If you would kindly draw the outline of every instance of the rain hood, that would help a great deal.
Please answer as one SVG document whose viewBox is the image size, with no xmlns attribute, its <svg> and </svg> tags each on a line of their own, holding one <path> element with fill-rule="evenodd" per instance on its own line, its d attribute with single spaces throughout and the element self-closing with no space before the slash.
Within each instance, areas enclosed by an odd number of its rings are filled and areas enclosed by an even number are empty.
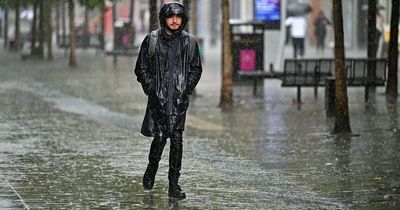
<svg viewBox="0 0 400 210">
<path fill-rule="evenodd" d="M 182 18 L 182 22 L 180 27 L 177 32 L 182 32 L 185 27 L 186 26 L 188 21 L 188 16 L 185 7 L 181 4 L 177 2 L 170 2 L 172 3 L 167 3 L 162 6 L 159 13 L 159 19 L 161 28 L 165 28 L 166 26 L 166 18 L 176 15 Z"/>
</svg>

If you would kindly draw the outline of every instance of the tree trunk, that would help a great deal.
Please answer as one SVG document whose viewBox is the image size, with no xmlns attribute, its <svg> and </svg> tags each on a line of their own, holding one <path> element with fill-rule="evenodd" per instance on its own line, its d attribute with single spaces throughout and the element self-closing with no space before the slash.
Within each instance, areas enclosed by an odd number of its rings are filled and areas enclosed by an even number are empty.
<svg viewBox="0 0 400 210">
<path fill-rule="evenodd" d="M 8 0 L 5 0 L 4 3 L 4 48 L 7 48 L 8 44 L 8 17 L 9 11 L 8 6 L 9 8 L 8 4 Z"/>
<path fill-rule="evenodd" d="M 70 54 L 69 65 L 72 66 L 77 66 L 76 47 L 76 38 L 75 27 L 74 18 L 75 14 L 74 9 L 74 0 L 68 0 L 69 21 L 70 42 Z"/>
<path fill-rule="evenodd" d="M 100 30 L 100 36 L 99 34 L 100 40 L 100 49 L 104 50 L 104 32 L 105 28 L 104 17 L 105 11 L 101 11 Z"/>
<path fill-rule="evenodd" d="M 136 37 L 136 29 L 134 23 L 134 11 L 135 9 L 134 4 L 134 0 L 131 0 L 130 5 L 130 12 L 129 27 L 128 32 L 129 30 L 129 43 L 132 45 L 130 46 L 134 46 Z"/>
<path fill-rule="evenodd" d="M 60 0 L 57 0 L 56 2 L 55 9 L 56 14 L 55 12 L 56 28 L 56 45 L 59 46 L 60 42 L 60 23 L 59 25 L 60 19 Z"/>
<path fill-rule="evenodd" d="M 377 6 L 377 0 L 368 0 L 368 31 L 367 38 L 368 42 L 367 47 L 367 57 L 370 58 L 376 58 L 377 48 L 377 30 L 376 26 Z"/>
<path fill-rule="evenodd" d="M 223 62 L 222 71 L 223 69 L 222 78 L 221 96 L 220 103 L 221 108 L 230 108 L 233 104 L 233 92 L 232 69 L 232 49 L 230 29 L 229 20 L 229 0 L 221 0 L 222 16 L 222 27 L 223 31 L 222 36 L 223 43 L 222 41 L 223 49 L 222 55 L 223 57 Z"/>
<path fill-rule="evenodd" d="M 84 31 L 83 40 L 79 40 L 81 41 L 82 44 L 83 42 L 83 47 L 85 48 L 89 47 L 90 42 L 89 31 L 89 12 L 88 7 L 89 6 L 85 5 L 84 16 L 84 29 L 83 27 Z"/>
<path fill-rule="evenodd" d="M 377 9 L 377 0 L 368 0 L 368 31 L 367 38 L 368 42 L 367 47 L 367 58 L 371 59 L 375 59 L 377 56 L 378 43 L 379 41 L 378 31 L 376 27 Z M 369 93 L 371 92 L 375 92 L 375 88 L 376 89 L 373 85 L 373 81 L 375 76 L 376 68 L 376 63 L 374 62 L 368 62 L 367 71 L 367 85 L 365 89 L 365 95 L 366 93 L 365 100 L 368 101 L 369 99 Z"/>
<path fill-rule="evenodd" d="M 20 0 L 15 0 L 14 4 L 15 6 L 15 25 L 14 42 L 14 46 L 9 46 L 12 47 L 16 50 L 19 50 L 20 48 L 21 43 L 20 36 L 20 4 Z"/>
<path fill-rule="evenodd" d="M 33 3 L 33 18 L 31 28 L 31 55 L 33 56 L 37 56 L 34 54 L 36 54 L 35 50 L 36 44 L 37 26 L 36 28 L 37 22 L 37 6 L 38 0 L 34 0 Z"/>
<path fill-rule="evenodd" d="M 61 19 L 62 29 L 62 45 L 66 47 L 65 45 L 66 45 L 67 34 L 66 33 L 66 13 L 65 2 L 62 1 L 61 4 L 61 13 L 62 21 Z"/>
<path fill-rule="evenodd" d="M 48 60 L 52 60 L 53 59 L 52 40 L 52 23 L 51 19 L 52 15 L 52 11 L 51 9 L 52 7 L 51 2 L 50 0 L 46 0 L 45 2 L 44 0 L 45 16 L 45 26 L 46 32 L 47 50 L 47 58 Z"/>
<path fill-rule="evenodd" d="M 336 107 L 335 120 L 334 133 L 351 133 L 349 114 L 348 102 L 346 78 L 345 65 L 344 37 L 343 26 L 342 4 L 341 0 L 333 0 L 334 31 L 335 47 L 335 67 L 336 65 L 335 73 L 336 77 L 335 86 L 335 103 Z"/>
<path fill-rule="evenodd" d="M 134 0 L 131 0 L 130 3 L 130 8 L 129 23 L 131 24 L 129 24 L 132 28 L 134 21 Z"/>
<path fill-rule="evenodd" d="M 157 4 L 157 0 L 149 0 L 150 6 L 150 24 L 150 32 L 154 30 L 158 29 L 158 17 Z"/>
<path fill-rule="evenodd" d="M 38 38 L 39 43 L 38 50 L 38 56 L 41 58 L 43 58 L 44 52 L 44 46 L 45 30 L 45 14 L 44 4 L 45 4 L 43 0 L 41 0 L 37 3 L 39 3 L 39 34 Z"/>
<path fill-rule="evenodd" d="M 399 31 L 398 27 L 399 23 L 399 9 L 400 5 L 399 0 L 393 0 L 392 3 L 391 19 L 390 26 L 390 36 L 388 52 L 388 77 L 386 89 L 386 94 L 389 100 L 389 101 L 393 102 L 397 101 L 398 92 L 398 56 L 399 52 L 398 47 L 398 35 Z"/>
<path fill-rule="evenodd" d="M 117 21 L 116 16 L 117 18 L 116 11 L 117 11 L 116 7 L 116 3 L 114 0 L 112 3 L 112 15 L 113 31 L 113 49 L 114 51 L 117 50 L 118 42 L 118 38 L 120 37 L 116 37 L 119 35 L 116 32 L 116 28 L 114 23 Z M 115 56 L 114 54 L 114 61 L 116 57 Z"/>
<path fill-rule="evenodd" d="M 0 13 L 0 39 L 3 35 L 3 20 L 2 13 Z M 3 10 L 5 5 L 4 0 L 2 1 L 0 1 L 0 11 L 1 11 Z"/>
<path fill-rule="evenodd" d="M 101 26 L 100 31 L 101 29 L 100 40 L 100 47 L 103 51 L 104 49 L 104 44 L 105 46 L 104 42 L 105 26 L 104 15 L 106 11 L 101 11 L 101 23 L 100 21 Z"/>
</svg>

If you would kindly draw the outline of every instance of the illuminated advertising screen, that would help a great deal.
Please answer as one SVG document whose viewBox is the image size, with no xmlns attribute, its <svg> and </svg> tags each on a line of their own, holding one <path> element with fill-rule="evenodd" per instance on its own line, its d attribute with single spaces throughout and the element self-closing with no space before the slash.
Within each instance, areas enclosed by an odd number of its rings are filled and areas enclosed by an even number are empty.
<svg viewBox="0 0 400 210">
<path fill-rule="evenodd" d="M 280 27 L 281 15 L 281 1 L 279 0 L 255 0 L 254 3 L 254 10 L 255 20 L 260 21 L 264 23 L 266 29 L 279 29 Z"/>
</svg>

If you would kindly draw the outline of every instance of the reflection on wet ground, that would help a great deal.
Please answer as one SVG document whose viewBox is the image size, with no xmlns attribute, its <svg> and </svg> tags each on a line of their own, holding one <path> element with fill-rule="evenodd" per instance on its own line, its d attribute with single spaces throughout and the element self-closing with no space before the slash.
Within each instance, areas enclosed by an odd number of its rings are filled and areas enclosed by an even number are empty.
<svg viewBox="0 0 400 210">
<path fill-rule="evenodd" d="M 44 208 L 58 209 L 296 209 L 400 209 L 399 191 L 400 183 L 399 126 L 398 105 L 387 105 L 381 89 L 377 90 L 374 102 L 368 105 L 363 103 L 363 90 L 359 88 L 349 89 L 350 110 L 352 128 L 355 136 L 335 136 L 330 133 L 333 121 L 325 116 L 323 96 L 314 99 L 312 89 L 303 91 L 303 105 L 294 104 L 295 90 L 280 87 L 279 81 L 267 81 L 264 98 L 255 98 L 245 92 L 236 94 L 236 107 L 230 111 L 221 111 L 218 107 L 218 91 L 213 90 L 212 73 L 205 71 L 204 80 L 197 89 L 200 96 L 193 99 L 190 110 L 189 122 L 184 140 L 184 156 L 181 184 L 189 199 L 181 201 L 170 200 L 167 196 L 168 184 L 167 176 L 168 164 L 168 151 L 163 155 L 154 191 L 143 191 L 141 184 L 141 176 L 145 169 L 150 140 L 140 136 L 138 131 L 147 101 L 131 72 L 134 63 L 127 59 L 120 59 L 117 67 L 112 66 L 112 60 L 88 53 L 82 54 L 79 68 L 69 69 L 65 58 L 57 57 L 53 63 L 31 60 L 18 64 L 13 55 L 1 52 L 0 87 L 0 209 Z"/>
</svg>

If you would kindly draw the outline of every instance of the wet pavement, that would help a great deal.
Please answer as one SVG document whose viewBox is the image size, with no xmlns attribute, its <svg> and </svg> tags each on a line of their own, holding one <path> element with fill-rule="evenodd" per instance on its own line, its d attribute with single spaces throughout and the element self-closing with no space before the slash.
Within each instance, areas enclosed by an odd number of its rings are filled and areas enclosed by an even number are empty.
<svg viewBox="0 0 400 210">
<path fill-rule="evenodd" d="M 312 88 L 304 88 L 300 105 L 295 103 L 296 88 L 281 88 L 279 80 L 266 80 L 263 97 L 252 97 L 250 89 L 243 88 L 235 94 L 235 106 L 233 110 L 223 111 L 218 108 L 220 79 L 218 51 L 209 50 L 205 57 L 203 77 L 197 89 L 198 97 L 192 98 L 184 140 L 184 152 L 181 185 L 189 197 L 182 201 L 171 200 L 167 197 L 168 185 L 168 143 L 163 155 L 154 190 L 144 191 L 141 184 L 141 179 L 147 163 L 147 156 L 151 140 L 140 135 L 139 130 L 147 101 L 132 73 L 135 59 L 119 58 L 115 67 L 112 58 L 91 50 L 79 51 L 79 67 L 68 68 L 68 60 L 61 51 L 56 51 L 54 62 L 31 60 L 21 61 L 19 54 L 0 51 L 0 209 L 400 209 L 400 149 L 399 105 L 391 105 L 386 102 L 383 88 L 379 88 L 369 104 L 364 103 L 364 88 L 349 88 L 350 119 L 354 135 L 343 137 L 332 135 L 333 120 L 325 116 L 323 87 L 319 89 L 319 97 L 315 100 Z"/>
</svg>

